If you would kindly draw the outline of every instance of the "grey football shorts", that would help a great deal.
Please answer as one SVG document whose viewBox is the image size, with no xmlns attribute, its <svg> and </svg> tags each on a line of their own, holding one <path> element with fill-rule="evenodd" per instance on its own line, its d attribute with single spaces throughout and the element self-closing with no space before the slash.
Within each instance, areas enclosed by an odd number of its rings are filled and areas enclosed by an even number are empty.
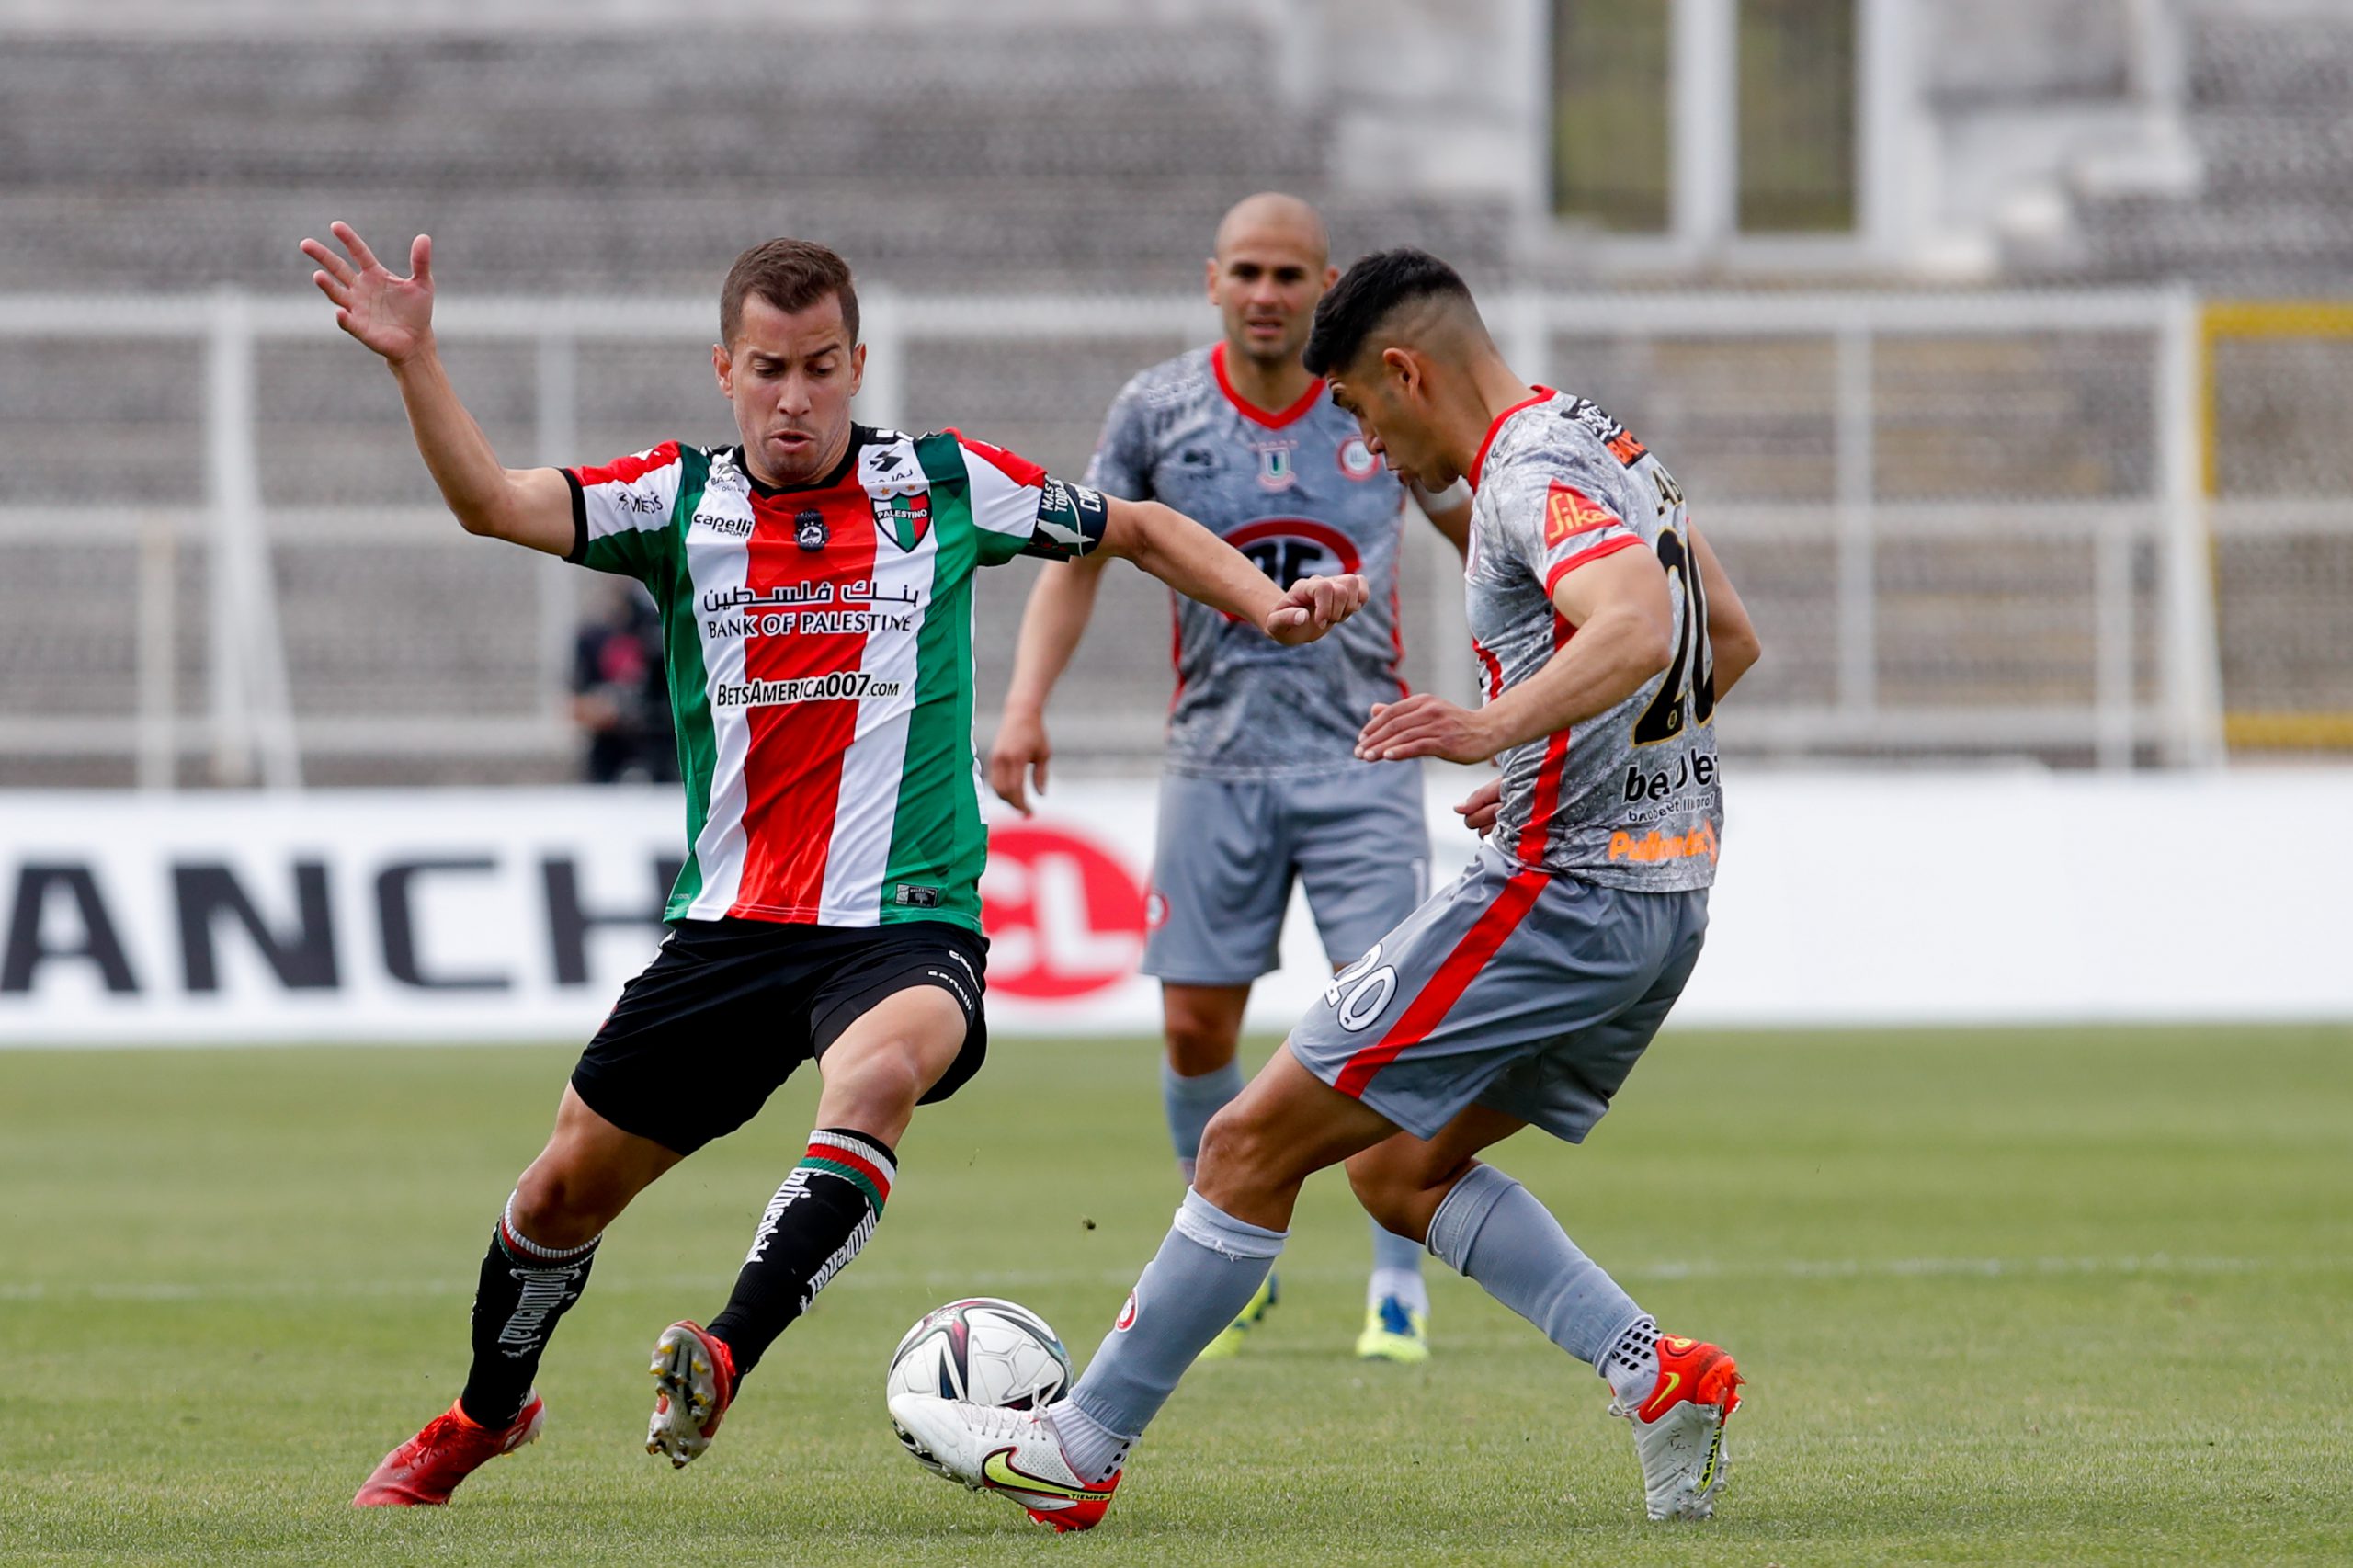
<svg viewBox="0 0 2353 1568">
<path fill-rule="evenodd" d="M 1405 1131 L 1427 1140 L 1473 1104 L 1498 1110 L 1578 1143 L 1598 1120 L 1680 994 L 1702 948 L 1707 918 L 1707 892 L 1632 892 L 1531 869 L 1483 844 L 1472 866 L 1338 975 L 1289 1037 L 1290 1053 L 1318 1079 L 1364 1103 Z"/>
<path fill-rule="evenodd" d="M 1294 879 L 1302 883 L 1326 953 L 1335 966 L 1351 960 L 1411 913 L 1427 892 L 1429 850 L 1420 770 L 1415 763 L 1371 763 L 1323 773 L 1232 781 L 1166 774 L 1160 788 L 1157 838 L 1142 971 L 1168 983 L 1201 985 L 1245 984 L 1279 967 L 1279 937 Z"/>
</svg>

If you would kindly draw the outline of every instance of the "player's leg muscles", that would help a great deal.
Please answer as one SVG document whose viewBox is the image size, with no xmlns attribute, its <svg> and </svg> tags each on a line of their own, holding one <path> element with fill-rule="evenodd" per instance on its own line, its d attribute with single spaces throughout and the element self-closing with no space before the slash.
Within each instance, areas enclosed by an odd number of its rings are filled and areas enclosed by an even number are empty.
<svg viewBox="0 0 2353 1568">
<path fill-rule="evenodd" d="M 529 1394 L 545 1348 L 558 1323 L 584 1291 L 602 1232 L 632 1199 L 682 1157 L 653 1141 L 624 1131 L 589 1108 L 568 1084 L 561 1098 L 554 1130 L 544 1150 L 519 1178 L 490 1241 L 480 1272 L 472 1321 L 472 1362 L 460 1406 L 470 1419 L 492 1428 L 510 1423 Z"/>
<path fill-rule="evenodd" d="M 1557 1346 L 1596 1368 L 1621 1396 L 1646 1391 L 1655 1375 L 1655 1324 L 1608 1273 L 1578 1249 L 1549 1210 L 1516 1180 L 1473 1156 L 1526 1126 L 1521 1119 L 1476 1105 L 1461 1112 L 1427 1142 L 1402 1134 L 1358 1153 L 1347 1164 L 1351 1185 L 1369 1211 L 1392 1231 L 1425 1237 L 1427 1250 L 1537 1326 Z"/>
<path fill-rule="evenodd" d="M 1164 1109 L 1180 1174 L 1189 1186 L 1193 1176 L 1201 1136 L 1211 1118 L 1240 1094 L 1244 1083 L 1235 1056 L 1251 985 L 1199 985 L 1163 983 L 1165 1053 L 1162 1074 Z"/>
<path fill-rule="evenodd" d="M 954 994 L 934 984 L 917 983 L 886 995 L 850 1023 L 818 1060 L 823 1084 L 808 1151 L 774 1196 L 762 1219 L 726 1307 L 710 1322 L 710 1333 L 727 1343 L 738 1378 L 747 1372 L 874 1233 L 896 1179 L 895 1151 L 920 1098 L 954 1066 L 974 1025 Z"/>
</svg>

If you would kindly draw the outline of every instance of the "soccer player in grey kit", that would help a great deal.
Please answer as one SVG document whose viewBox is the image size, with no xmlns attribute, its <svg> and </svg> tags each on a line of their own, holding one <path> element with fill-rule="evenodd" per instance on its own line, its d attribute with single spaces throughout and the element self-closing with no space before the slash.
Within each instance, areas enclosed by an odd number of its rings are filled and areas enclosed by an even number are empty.
<svg viewBox="0 0 2353 1568">
<path fill-rule="evenodd" d="M 1631 1420 L 1650 1517 L 1707 1517 L 1726 1476 L 1722 1427 L 1740 1402 L 1738 1369 L 1720 1346 L 1659 1332 L 1654 1323 L 1523 1187 L 1477 1156 L 1529 1124 L 1577 1143 L 1600 1118 L 1684 987 L 1701 947 L 1722 818 L 1712 713 L 1759 651 L 1735 592 L 1688 517 L 1680 486 L 1640 441 L 1590 402 L 1522 381 L 1497 352 L 1461 278 L 1433 256 L 1402 249 L 1359 259 L 1320 302 L 1305 357 L 1399 474 L 1441 484 L 1464 476 L 1476 491 L 1465 587 L 1470 626 L 1488 676 L 1484 703 L 1473 711 L 1425 693 L 1379 707 L 1357 742 L 1360 756 L 1502 760 L 1503 777 L 1465 803 L 1485 839 L 1471 867 L 1339 974 L 1245 1093 L 1212 1120 L 1175 1224 L 1070 1395 L 1036 1414 L 900 1394 L 889 1404 L 910 1447 L 948 1478 L 1003 1495 L 1059 1529 L 1090 1528 L 1108 1507 L 1126 1455 L 1188 1366 L 1272 1267 L 1305 1176 L 1341 1161 L 1372 1216 L 1476 1281 L 1608 1382 L 1614 1413 Z"/>
<path fill-rule="evenodd" d="M 1181 1174 L 1189 1185 L 1203 1128 L 1245 1085 L 1235 1057 L 1251 983 L 1279 966 L 1279 940 L 1294 878 L 1302 881 L 1333 967 L 1355 960 L 1427 895 L 1429 856 L 1418 761 L 1360 760 L 1356 737 L 1374 704 L 1404 697 L 1397 593 L 1405 490 L 1301 359 L 1315 304 L 1336 277 L 1321 216 L 1295 197 L 1264 192 L 1239 202 L 1221 221 L 1206 275 L 1222 338 L 1140 372 L 1113 402 L 1085 483 L 1120 499 L 1164 501 L 1204 522 L 1282 585 L 1315 573 L 1360 573 L 1371 596 L 1356 620 L 1313 646 L 1282 649 L 1214 610 L 1175 600 L 1176 693 L 1171 707 L 1143 971 L 1164 983 L 1163 1104 Z M 1027 607 L 1004 718 L 987 765 L 993 790 L 1026 812 L 1031 776 L 1042 794 L 1051 754 L 1042 710 L 1086 628 L 1102 573 L 1093 562 L 1044 570 Z M 1376 1224 L 1359 1357 L 1417 1364 L 1428 1357 L 1421 1246 Z M 1417 494 L 1431 521 L 1460 551 L 1468 538 L 1470 496 L 1460 485 L 1444 495 Z M 1231 1356 L 1276 1299 L 1273 1273 L 1202 1356 Z"/>
</svg>

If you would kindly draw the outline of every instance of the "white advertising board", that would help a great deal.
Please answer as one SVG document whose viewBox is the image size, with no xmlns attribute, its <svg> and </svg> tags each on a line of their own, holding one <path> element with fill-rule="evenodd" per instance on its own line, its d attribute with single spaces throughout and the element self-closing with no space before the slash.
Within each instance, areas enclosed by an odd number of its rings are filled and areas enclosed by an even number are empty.
<svg viewBox="0 0 2353 1568">
<path fill-rule="evenodd" d="M 0 1044 L 585 1039 L 657 941 L 660 896 L 681 849 L 678 802 L 669 790 L 317 791 L 286 795 L 0 794 Z M 1709 947 L 1676 1021 L 1730 1026 L 2353 1017 L 2345 891 L 2353 885 L 2353 770 L 2191 775 L 1755 773 L 1735 778 Z M 1158 1027 L 1157 987 L 1133 971 L 1142 941 L 1155 793 L 1149 784 L 1065 784 L 1029 820 L 998 812 L 983 897 L 992 946 L 988 1006 L 998 1032 L 1142 1032 Z M 1278 1031 L 1313 1001 L 1329 967 L 1296 899 L 1279 970 L 1253 994 L 1253 1026 Z M 1446 768 L 1430 777 L 1435 877 L 1452 875 L 1471 842 L 1448 809 L 1480 776 Z"/>
</svg>

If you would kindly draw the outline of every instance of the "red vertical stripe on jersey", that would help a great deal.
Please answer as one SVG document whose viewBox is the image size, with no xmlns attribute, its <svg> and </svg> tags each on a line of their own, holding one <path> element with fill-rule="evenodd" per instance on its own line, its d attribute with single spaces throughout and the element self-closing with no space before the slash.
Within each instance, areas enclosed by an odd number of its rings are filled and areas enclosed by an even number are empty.
<svg viewBox="0 0 2353 1568">
<path fill-rule="evenodd" d="M 748 712 L 749 744 L 745 759 L 745 869 L 732 915 L 751 910 L 794 911 L 813 920 L 822 897 L 846 755 L 854 738 L 859 702 L 831 699 L 755 707 Z M 785 585 L 825 582 L 835 588 L 872 575 L 877 540 L 870 505 L 863 489 L 851 485 L 826 491 L 755 498 L 756 530 L 748 542 L 747 587 L 761 596 Z M 865 632 L 763 636 L 746 639 L 745 676 L 754 682 L 857 670 L 868 641 Z M 795 514 L 814 507 L 822 511 L 829 535 L 821 551 L 803 551 L 796 543 Z"/>
<path fill-rule="evenodd" d="M 1511 877 L 1496 898 L 1479 916 L 1412 1002 L 1395 1025 L 1378 1041 L 1353 1055 L 1335 1080 L 1334 1087 L 1351 1097 L 1358 1097 L 1378 1072 L 1412 1046 L 1427 1038 L 1528 913 L 1549 879 L 1548 873 L 1525 869 Z"/>
<path fill-rule="evenodd" d="M 1503 674 L 1498 659 L 1474 637 L 1472 641 L 1472 645 L 1485 673 L 1487 699 L 1491 701 L 1500 696 L 1503 689 Z"/>
<path fill-rule="evenodd" d="M 1573 733 L 1573 725 L 1548 737 L 1545 753 L 1533 790 L 1529 819 L 1523 829 L 1516 852 L 1520 860 L 1534 863 L 1540 862 L 1548 843 L 1550 821 L 1559 803 L 1560 787 Z M 1552 623 L 1555 653 L 1569 642 L 1576 630 L 1555 613 Z"/>
</svg>

